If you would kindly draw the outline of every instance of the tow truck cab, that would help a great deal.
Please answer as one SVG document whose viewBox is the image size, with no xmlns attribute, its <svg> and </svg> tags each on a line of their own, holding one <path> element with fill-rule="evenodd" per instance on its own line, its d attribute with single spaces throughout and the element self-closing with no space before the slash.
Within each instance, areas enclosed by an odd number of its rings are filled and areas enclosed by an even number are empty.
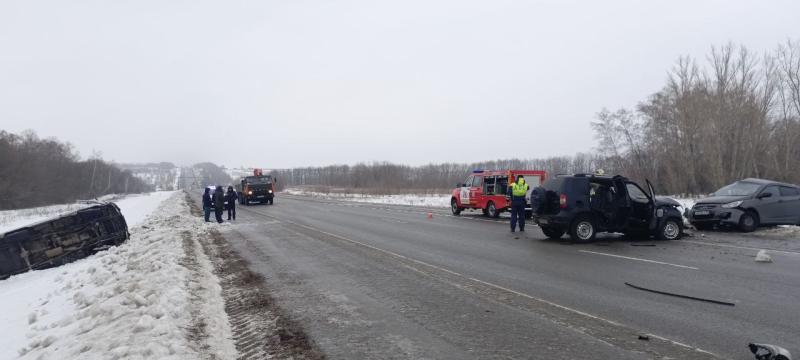
<svg viewBox="0 0 800 360">
<path fill-rule="evenodd" d="M 275 183 L 275 179 L 270 175 L 263 175 L 262 169 L 254 169 L 254 173 L 253 176 L 247 176 L 241 179 L 237 189 L 239 193 L 239 202 L 244 205 L 248 205 L 254 202 L 272 204 L 274 203 Z"/>
<path fill-rule="evenodd" d="M 500 213 L 509 209 L 510 201 L 507 197 L 509 183 L 514 183 L 519 176 L 523 176 L 530 189 L 526 195 L 526 215 L 531 215 L 531 190 L 539 186 L 546 180 L 546 172 L 539 170 L 474 170 L 463 183 L 456 184 L 456 188 L 452 190 L 451 203 L 451 210 L 454 215 L 459 215 L 464 209 L 481 209 L 484 215 L 490 217 L 499 217 Z"/>
</svg>

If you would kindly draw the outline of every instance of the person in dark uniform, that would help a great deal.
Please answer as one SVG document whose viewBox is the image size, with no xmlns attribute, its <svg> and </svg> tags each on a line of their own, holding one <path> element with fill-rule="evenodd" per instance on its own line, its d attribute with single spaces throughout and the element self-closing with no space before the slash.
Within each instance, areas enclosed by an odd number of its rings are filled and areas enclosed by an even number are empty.
<svg viewBox="0 0 800 360">
<path fill-rule="evenodd" d="M 225 195 L 222 186 L 217 186 L 213 194 L 213 203 L 215 211 L 215 216 L 218 223 L 222 223 L 223 221 L 222 215 L 224 210 Z"/>
<path fill-rule="evenodd" d="M 205 222 L 210 222 L 210 214 L 213 207 L 213 205 L 210 190 L 208 187 L 206 187 L 203 196 L 202 200 L 204 215 Z"/>
<path fill-rule="evenodd" d="M 512 184 L 509 188 L 509 194 L 511 198 L 511 233 L 515 232 L 517 224 L 519 224 L 520 231 L 524 233 L 525 221 L 525 216 L 526 196 L 529 186 L 526 184 L 523 176 L 518 176 L 515 183 Z"/>
<path fill-rule="evenodd" d="M 229 185 L 225 198 L 227 210 L 227 217 L 228 221 L 236 219 L 236 211 L 235 206 L 238 199 L 238 195 L 231 185 L 230 187 Z"/>
</svg>

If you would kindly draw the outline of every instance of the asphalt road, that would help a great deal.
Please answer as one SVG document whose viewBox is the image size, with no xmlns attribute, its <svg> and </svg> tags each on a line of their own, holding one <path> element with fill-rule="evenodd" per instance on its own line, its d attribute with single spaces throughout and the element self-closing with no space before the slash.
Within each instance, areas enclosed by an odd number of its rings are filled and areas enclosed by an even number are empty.
<svg viewBox="0 0 800 360">
<path fill-rule="evenodd" d="M 537 227 L 529 225 L 525 234 L 510 234 L 506 220 L 491 220 L 475 215 L 451 216 L 447 210 L 278 196 L 273 206 L 238 206 L 239 218 L 232 226 L 223 226 L 223 234 L 266 278 L 278 303 L 303 325 L 324 352 L 332 359 L 378 358 L 421 359 L 517 358 L 622 359 L 663 358 L 720 358 L 753 359 L 747 348 L 748 341 L 778 344 L 800 355 L 800 242 L 769 236 L 709 233 L 671 242 L 605 236 L 590 244 L 573 244 L 565 237 L 559 241 L 547 240 Z M 626 286 L 626 282 L 637 286 L 734 304 L 730 306 L 648 292 Z M 770 248 L 774 263 L 755 263 L 757 248 Z"/>
</svg>

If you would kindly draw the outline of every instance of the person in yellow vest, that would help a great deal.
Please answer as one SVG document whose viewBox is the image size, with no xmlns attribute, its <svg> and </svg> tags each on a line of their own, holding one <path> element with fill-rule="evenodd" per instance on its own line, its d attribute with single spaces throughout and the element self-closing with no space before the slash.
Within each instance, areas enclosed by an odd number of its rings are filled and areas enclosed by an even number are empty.
<svg viewBox="0 0 800 360">
<path fill-rule="evenodd" d="M 509 187 L 509 194 L 511 198 L 511 232 L 514 233 L 518 222 L 520 231 L 524 233 L 525 220 L 526 195 L 529 187 L 525 182 L 524 176 L 517 176 L 516 182 Z"/>
</svg>

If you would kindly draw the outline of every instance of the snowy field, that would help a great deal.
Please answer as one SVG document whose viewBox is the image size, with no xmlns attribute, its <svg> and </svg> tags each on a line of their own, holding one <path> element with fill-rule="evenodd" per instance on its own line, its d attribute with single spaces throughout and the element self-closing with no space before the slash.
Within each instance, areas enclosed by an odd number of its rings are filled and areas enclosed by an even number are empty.
<svg viewBox="0 0 800 360">
<path fill-rule="evenodd" d="M 447 194 L 433 195 L 415 195 L 411 194 L 395 195 L 369 195 L 365 194 L 325 193 L 315 192 L 298 189 L 287 189 L 283 192 L 292 195 L 296 195 L 327 199 L 333 199 L 358 202 L 416 206 L 433 207 L 449 207 L 450 203 L 451 195 Z"/>
<path fill-rule="evenodd" d="M 120 207 L 128 223 L 132 238 L 124 244 L 60 267 L 21 274 L 0 282 L 0 303 L 4 309 L 0 317 L 4 330 L 0 342 L 0 359 L 151 359 L 235 358 L 236 354 L 217 278 L 209 261 L 195 238 L 209 230 L 201 218 L 190 216 L 183 192 L 157 192 L 145 195 L 127 197 L 116 202 Z M 201 333 L 191 334 L 198 319 L 204 322 Z M 190 341 L 193 335 L 202 340 Z"/>
</svg>

